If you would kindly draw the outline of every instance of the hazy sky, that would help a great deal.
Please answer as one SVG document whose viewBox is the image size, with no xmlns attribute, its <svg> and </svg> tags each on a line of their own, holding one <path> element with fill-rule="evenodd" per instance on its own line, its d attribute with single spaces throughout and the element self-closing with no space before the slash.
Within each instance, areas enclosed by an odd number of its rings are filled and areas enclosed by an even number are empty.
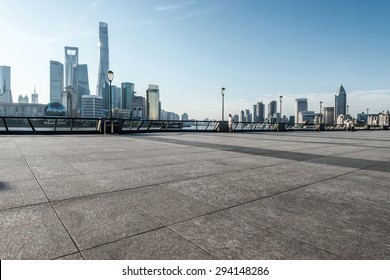
<svg viewBox="0 0 390 280">
<path fill-rule="evenodd" d="M 308 97 L 309 110 L 319 111 L 319 102 L 323 100 L 323 106 L 334 106 L 334 96 L 341 83 L 345 87 L 350 111 L 354 115 L 369 108 L 371 114 L 390 109 L 390 0 L 216 0 L 90 0 L 45 1 L 0 0 L 0 65 L 11 65 L 11 87 L 15 101 L 20 94 L 28 94 L 30 98 L 36 83 L 40 103 L 47 103 L 49 99 L 49 60 L 56 60 L 64 63 L 64 46 L 79 47 L 79 63 L 88 65 L 91 94 L 95 94 L 98 66 L 98 27 L 100 21 L 108 23 L 110 56 L 110 67 L 115 73 L 114 84 L 118 85 L 122 82 L 134 82 L 138 95 L 144 95 L 149 83 L 160 85 L 160 97 L 163 109 L 181 114 L 187 112 L 190 118 L 202 119 L 206 117 L 221 119 L 221 87 L 225 87 L 225 112 L 235 114 L 244 109 L 252 109 L 252 104 L 261 101 L 267 104 L 283 95 L 283 114 L 294 114 L 294 98 Z"/>
</svg>

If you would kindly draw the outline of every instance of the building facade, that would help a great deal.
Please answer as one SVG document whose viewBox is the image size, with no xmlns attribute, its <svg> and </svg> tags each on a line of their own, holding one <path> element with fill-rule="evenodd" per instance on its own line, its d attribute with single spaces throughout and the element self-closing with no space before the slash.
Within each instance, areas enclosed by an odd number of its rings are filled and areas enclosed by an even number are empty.
<svg viewBox="0 0 390 280">
<path fill-rule="evenodd" d="M 46 105 L 42 104 L 37 104 L 25 103 L 21 104 L 17 103 L 0 103 L 0 116 L 17 117 L 42 117 L 46 116 L 45 109 Z"/>
<path fill-rule="evenodd" d="M 108 24 L 100 21 L 99 26 L 99 65 L 97 83 L 96 94 L 103 97 L 103 108 L 109 110 L 109 82 L 107 77 L 107 73 L 109 70 L 109 52 L 108 29 Z"/>
<path fill-rule="evenodd" d="M 334 107 L 323 107 L 323 112 L 322 123 L 327 124 L 333 124 L 335 123 L 334 116 L 335 115 L 334 111 Z"/>
<path fill-rule="evenodd" d="M 0 102 L 8 103 L 12 103 L 13 102 L 11 88 L 11 67 L 9 66 L 0 66 Z"/>
<path fill-rule="evenodd" d="M 125 109 L 133 111 L 133 106 L 132 102 L 134 94 L 134 84 L 129 82 L 126 82 L 121 84 L 122 98 L 122 109 Z"/>
<path fill-rule="evenodd" d="M 335 96 L 335 112 L 334 119 L 337 120 L 338 116 L 347 114 L 347 106 L 346 93 L 344 87 L 341 85 L 338 91 Z"/>
<path fill-rule="evenodd" d="M 257 114 L 257 119 L 256 121 L 260 122 L 264 122 L 265 120 L 265 104 L 262 102 L 257 102 L 256 107 L 256 112 L 257 110 L 256 116 Z"/>
<path fill-rule="evenodd" d="M 147 112 L 147 119 L 152 120 L 159 120 L 160 118 L 161 107 L 159 95 L 159 86 L 150 84 L 146 92 Z"/>
<path fill-rule="evenodd" d="M 132 99 L 133 108 L 132 113 L 132 118 L 137 119 L 145 119 L 146 117 L 146 102 L 145 97 L 139 96 L 134 95 Z"/>
<path fill-rule="evenodd" d="M 63 64 L 57 61 L 50 61 L 50 102 L 57 102 L 61 103 L 61 99 L 62 99 L 61 95 L 64 88 L 64 68 Z"/>
<path fill-rule="evenodd" d="M 89 83 L 88 74 L 88 68 L 86 64 L 78 64 L 74 67 L 73 80 L 73 88 L 75 92 L 77 99 L 76 110 L 78 115 L 81 115 L 82 100 L 82 96 L 85 95 L 90 95 Z"/>
<path fill-rule="evenodd" d="M 308 111 L 308 105 L 307 98 L 298 98 L 296 99 L 295 100 L 295 119 L 296 123 L 300 123 L 300 118 L 299 113 L 302 112 Z"/>
<path fill-rule="evenodd" d="M 97 118 L 102 116 L 103 101 L 101 96 L 93 95 L 84 95 L 82 96 L 81 109 L 81 117 L 86 118 Z"/>
<path fill-rule="evenodd" d="M 70 86 L 74 87 L 74 69 L 78 64 L 78 48 L 76 47 L 71 47 L 65 46 L 65 87 Z"/>
</svg>

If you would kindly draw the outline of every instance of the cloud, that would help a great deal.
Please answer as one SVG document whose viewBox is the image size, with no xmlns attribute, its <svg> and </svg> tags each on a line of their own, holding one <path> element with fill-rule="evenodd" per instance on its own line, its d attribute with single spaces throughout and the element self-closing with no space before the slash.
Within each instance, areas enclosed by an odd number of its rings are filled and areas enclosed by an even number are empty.
<svg viewBox="0 0 390 280">
<path fill-rule="evenodd" d="M 183 2 L 179 3 L 164 5 L 159 5 L 155 7 L 155 10 L 161 12 L 176 10 L 180 9 L 186 6 L 191 5 L 196 3 L 197 2 L 193 0 L 191 1 Z"/>
</svg>

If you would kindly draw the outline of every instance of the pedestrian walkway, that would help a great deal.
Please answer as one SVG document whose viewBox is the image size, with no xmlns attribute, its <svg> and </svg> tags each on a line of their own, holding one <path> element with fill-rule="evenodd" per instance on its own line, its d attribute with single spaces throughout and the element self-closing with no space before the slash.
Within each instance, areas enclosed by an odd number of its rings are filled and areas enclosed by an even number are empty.
<svg viewBox="0 0 390 280">
<path fill-rule="evenodd" d="M 355 133 L 349 132 L 174 133 L 156 133 L 116 136 L 90 135 L 21 136 L 0 136 L 0 259 L 261 259 L 390 259 L 390 131 L 360 131 Z"/>
</svg>

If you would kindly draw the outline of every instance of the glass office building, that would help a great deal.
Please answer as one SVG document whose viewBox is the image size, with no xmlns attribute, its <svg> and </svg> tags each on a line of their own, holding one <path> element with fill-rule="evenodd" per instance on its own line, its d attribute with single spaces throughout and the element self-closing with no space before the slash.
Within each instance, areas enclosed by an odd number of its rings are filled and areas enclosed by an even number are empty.
<svg viewBox="0 0 390 280">
<path fill-rule="evenodd" d="M 346 93 L 344 87 L 341 85 L 338 91 L 335 96 L 335 107 L 334 111 L 335 115 L 334 116 L 335 120 L 337 120 L 338 116 L 342 115 L 346 115 L 347 102 L 346 99 Z"/>
<path fill-rule="evenodd" d="M 132 110 L 132 101 L 134 94 L 134 84 L 132 83 L 127 82 L 121 84 L 122 96 L 122 109 L 131 110 Z"/>
<path fill-rule="evenodd" d="M 302 118 L 301 120 L 299 112 L 304 112 L 308 111 L 308 105 L 307 98 L 298 98 L 294 101 L 296 102 L 295 113 L 295 121 L 296 123 L 300 123 L 302 122 Z"/>
<path fill-rule="evenodd" d="M 61 95 L 64 88 L 64 68 L 63 64 L 57 61 L 50 61 L 50 102 L 61 102 Z"/>
<path fill-rule="evenodd" d="M 108 110 L 108 98 L 107 94 L 109 86 L 108 87 L 109 82 L 107 77 L 107 73 L 109 70 L 109 57 L 108 34 L 108 27 L 107 23 L 101 22 L 99 24 L 99 66 L 97 84 L 96 94 L 103 97 L 103 103 L 107 105 Z"/>
<path fill-rule="evenodd" d="M 146 90 L 147 112 L 147 118 L 150 120 L 159 120 L 160 118 L 160 107 L 159 90 L 159 86 L 157 85 L 149 85 L 147 92 Z"/>
<path fill-rule="evenodd" d="M 12 103 L 13 102 L 10 83 L 11 81 L 11 67 L 9 66 L 0 66 L 0 102 L 8 103 Z"/>
<path fill-rule="evenodd" d="M 72 86 L 73 88 L 74 78 L 74 69 L 78 64 L 78 48 L 74 47 L 67 47 L 66 45 L 65 50 L 65 87 L 68 86 Z"/>
</svg>

